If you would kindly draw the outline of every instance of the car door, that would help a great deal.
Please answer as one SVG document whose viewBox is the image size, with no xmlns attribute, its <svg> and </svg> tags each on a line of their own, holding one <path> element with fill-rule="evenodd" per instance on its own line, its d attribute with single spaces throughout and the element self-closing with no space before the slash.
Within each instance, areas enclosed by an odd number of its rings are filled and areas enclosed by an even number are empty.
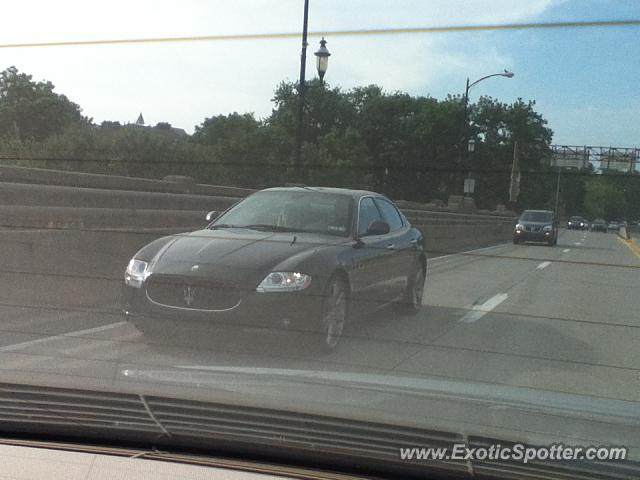
<svg viewBox="0 0 640 480">
<path fill-rule="evenodd" d="M 391 278 L 388 288 L 391 288 L 387 295 L 395 299 L 404 294 L 411 274 L 416 263 L 416 245 L 413 238 L 410 234 L 408 224 L 404 223 L 400 214 L 395 206 L 388 200 L 384 198 L 376 197 L 375 202 L 379 209 L 384 221 L 390 225 L 390 231 L 386 238 L 386 248 L 390 254 L 388 267 Z"/>
<path fill-rule="evenodd" d="M 389 271 L 391 260 L 391 252 L 387 247 L 389 241 L 386 235 L 367 235 L 367 228 L 375 221 L 383 221 L 382 216 L 372 197 L 363 197 L 359 200 L 356 227 L 356 241 L 353 251 L 351 271 L 352 307 L 361 312 L 366 312 L 374 310 L 391 299 L 387 286 L 392 277 Z"/>
</svg>

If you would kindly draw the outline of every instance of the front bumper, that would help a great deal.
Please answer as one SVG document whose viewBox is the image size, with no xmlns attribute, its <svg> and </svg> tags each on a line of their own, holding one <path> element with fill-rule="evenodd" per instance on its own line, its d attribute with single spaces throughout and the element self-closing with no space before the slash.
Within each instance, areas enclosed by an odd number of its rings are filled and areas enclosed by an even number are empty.
<svg viewBox="0 0 640 480">
<path fill-rule="evenodd" d="M 544 231 L 542 230 L 538 231 L 516 230 L 514 232 L 514 239 L 523 242 L 548 242 L 553 240 L 554 236 L 554 231 Z"/>
<path fill-rule="evenodd" d="M 282 292 L 260 293 L 254 290 L 243 289 L 240 296 L 240 301 L 232 308 L 221 310 L 205 310 L 193 309 L 186 306 L 177 306 L 163 305 L 153 302 L 147 294 L 145 286 L 139 289 L 123 284 L 124 313 L 127 318 L 144 317 L 147 322 L 154 319 L 168 319 L 194 325 L 227 325 L 235 327 L 252 327 L 317 331 L 320 324 L 322 308 L 322 287 L 317 283 L 299 292 Z"/>
</svg>

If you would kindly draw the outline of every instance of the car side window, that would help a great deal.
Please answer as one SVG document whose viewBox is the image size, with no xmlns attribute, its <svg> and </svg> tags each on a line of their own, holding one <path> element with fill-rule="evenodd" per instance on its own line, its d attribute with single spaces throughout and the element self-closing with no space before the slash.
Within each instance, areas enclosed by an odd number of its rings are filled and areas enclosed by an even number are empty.
<svg viewBox="0 0 640 480">
<path fill-rule="evenodd" d="M 376 199 L 375 202 L 379 208 L 382 214 L 384 221 L 389 224 L 391 232 L 401 229 L 403 225 L 402 219 L 397 209 L 389 202 L 385 200 L 381 199 Z"/>
<path fill-rule="evenodd" d="M 364 235 L 367 231 L 370 225 L 375 221 L 382 221 L 381 215 L 372 198 L 368 197 L 361 200 L 359 209 L 358 224 L 358 235 L 360 236 Z"/>
</svg>

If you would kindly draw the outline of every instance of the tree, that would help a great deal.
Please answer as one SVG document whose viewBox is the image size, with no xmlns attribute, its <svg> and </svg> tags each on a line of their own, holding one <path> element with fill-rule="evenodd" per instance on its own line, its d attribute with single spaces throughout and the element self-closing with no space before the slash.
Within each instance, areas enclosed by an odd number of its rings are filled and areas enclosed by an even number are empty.
<svg viewBox="0 0 640 480">
<path fill-rule="evenodd" d="M 195 128 L 195 132 L 192 139 L 198 143 L 210 145 L 217 145 L 231 140 L 249 136 L 255 133 L 260 126 L 260 122 L 256 119 L 252 113 L 240 114 L 236 112 L 228 115 L 219 115 L 205 119 L 203 123 Z"/>
<path fill-rule="evenodd" d="M 118 128 L 122 127 L 121 123 L 118 121 L 110 121 L 106 120 L 102 122 L 101 121 L 100 127 L 103 128 Z"/>
<path fill-rule="evenodd" d="M 67 126 L 85 121 L 89 123 L 88 119 L 82 117 L 80 107 L 71 101 L 65 96 L 54 92 L 54 85 L 50 82 L 34 82 L 31 75 L 19 73 L 16 67 L 11 67 L 0 73 L 0 136 L 13 136 L 19 139 L 25 139 L 32 138 L 36 140 L 41 140 L 51 135 L 61 133 Z"/>
<path fill-rule="evenodd" d="M 520 168 L 522 173 L 520 194 L 518 204 L 519 208 L 540 208 L 552 206 L 555 176 L 548 163 L 553 132 L 547 126 L 547 122 L 534 108 L 536 102 L 519 99 L 511 105 L 505 104 L 490 97 L 481 97 L 477 104 L 470 106 L 471 135 L 478 135 L 480 139 L 472 156 L 472 169 L 477 179 L 476 192 L 475 197 L 480 206 L 492 207 L 498 204 L 506 204 L 508 200 L 511 169 L 516 141 Z"/>
<path fill-rule="evenodd" d="M 595 175 L 587 182 L 585 198 L 585 207 L 587 214 L 590 218 L 600 217 L 609 220 L 624 218 L 627 206 L 624 189 L 619 188 L 619 179 L 614 176 L 603 174 L 599 175 Z"/>
</svg>

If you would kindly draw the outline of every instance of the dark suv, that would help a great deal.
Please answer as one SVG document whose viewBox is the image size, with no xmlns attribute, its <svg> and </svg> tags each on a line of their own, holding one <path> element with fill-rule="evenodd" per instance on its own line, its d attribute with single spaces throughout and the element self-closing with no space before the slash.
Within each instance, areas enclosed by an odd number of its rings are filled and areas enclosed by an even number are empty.
<svg viewBox="0 0 640 480">
<path fill-rule="evenodd" d="M 517 221 L 514 232 L 513 243 L 516 244 L 527 242 L 542 242 L 546 243 L 550 246 L 556 245 L 558 236 L 558 223 L 553 211 L 545 210 L 525 210 Z"/>
</svg>

